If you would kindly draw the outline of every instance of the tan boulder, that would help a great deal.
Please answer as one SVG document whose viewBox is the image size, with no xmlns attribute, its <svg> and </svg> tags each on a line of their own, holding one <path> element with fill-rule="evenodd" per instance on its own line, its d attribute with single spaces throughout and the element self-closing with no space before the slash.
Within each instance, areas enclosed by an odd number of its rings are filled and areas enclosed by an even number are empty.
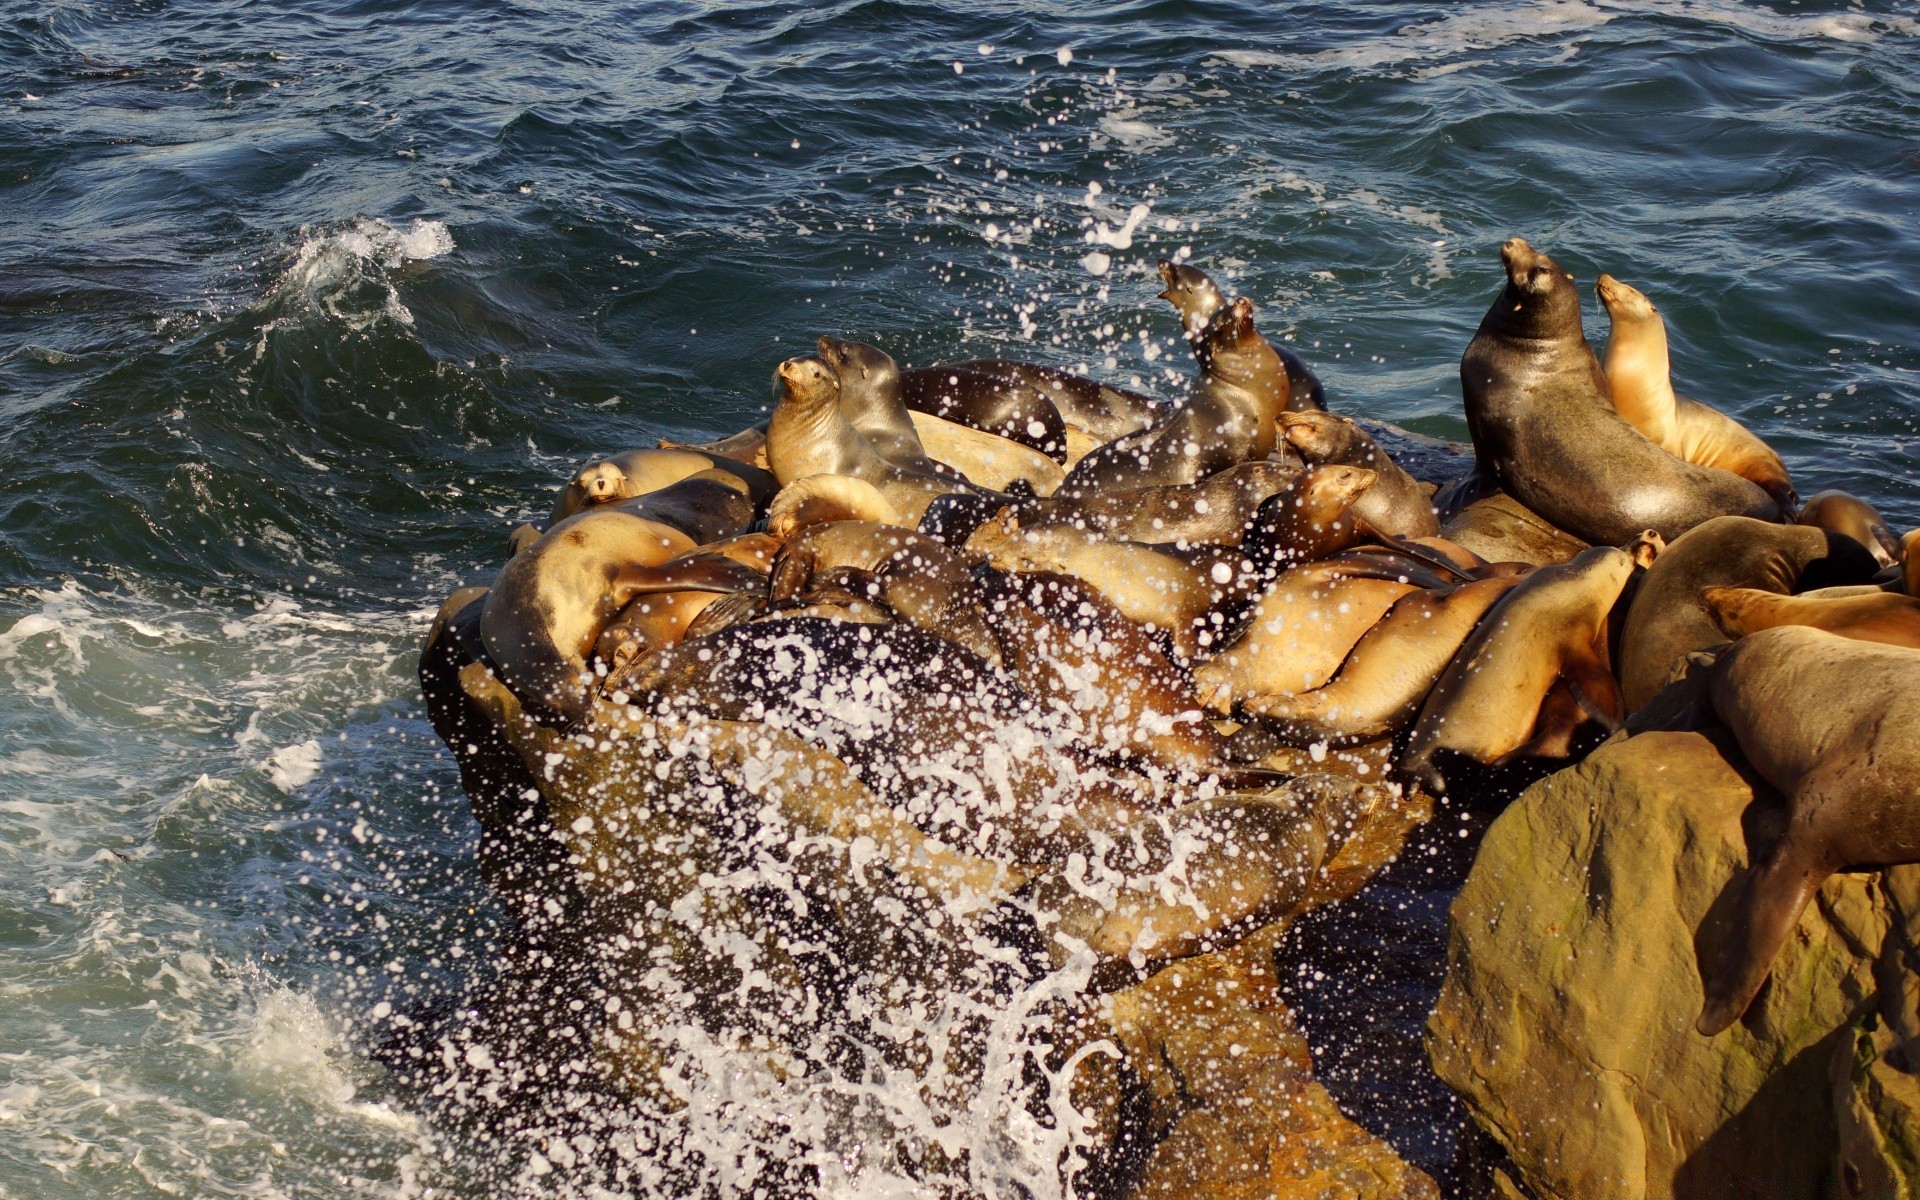
<svg viewBox="0 0 1920 1200">
<path fill-rule="evenodd" d="M 1443 536 L 1490 562 L 1526 562 L 1537 566 L 1563 563 L 1588 547 L 1587 543 L 1555 527 L 1511 497 L 1504 494 L 1495 494 L 1476 501 L 1443 525 Z"/>
<path fill-rule="evenodd" d="M 1447 976 L 1427 1033 L 1435 1071 L 1464 1098 L 1476 1121 L 1505 1148 L 1527 1188 L 1538 1198 L 1810 1197 L 1908 1194 L 1844 1190 L 1843 1142 L 1858 1180 L 1901 1177 L 1914 1137 L 1904 1034 L 1910 1029 L 1915 906 L 1898 901 L 1920 886 L 1920 866 L 1829 879 L 1774 966 L 1773 978 L 1742 1022 L 1712 1040 L 1692 1029 L 1704 999 L 1697 948 L 1719 945 L 1745 865 L 1777 833 L 1785 811 L 1776 797 L 1756 795 L 1725 735 L 1649 733 L 1608 743 L 1582 763 L 1534 784 L 1493 824 L 1451 913 Z M 1883 1040 L 1856 1022 L 1884 1007 L 1891 1030 Z"/>
</svg>

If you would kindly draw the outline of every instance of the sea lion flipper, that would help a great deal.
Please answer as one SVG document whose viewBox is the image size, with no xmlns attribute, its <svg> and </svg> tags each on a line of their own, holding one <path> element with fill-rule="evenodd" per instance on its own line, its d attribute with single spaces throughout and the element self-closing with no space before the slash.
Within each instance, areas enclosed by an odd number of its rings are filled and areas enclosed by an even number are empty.
<svg viewBox="0 0 1920 1200">
<path fill-rule="evenodd" d="M 1617 730 L 1625 719 L 1625 705 L 1619 684 L 1610 666 L 1607 626 L 1603 623 L 1594 642 L 1587 652 L 1570 651 L 1563 660 L 1562 669 L 1573 698 L 1584 712 L 1611 732 Z"/>
<path fill-rule="evenodd" d="M 750 568 L 718 554 L 701 554 L 684 557 L 658 566 L 625 565 L 618 570 L 609 590 L 617 607 L 623 607 L 638 595 L 677 591 L 695 591 L 729 593 L 751 592 L 765 586 L 766 578 Z"/>
<path fill-rule="evenodd" d="M 1705 1000 L 1695 1028 L 1702 1036 L 1713 1037 L 1741 1018 L 1770 974 L 1771 965 L 1798 922 L 1799 917 L 1830 872 L 1820 867 L 1804 834 L 1797 838 L 1792 830 L 1773 848 L 1764 865 L 1750 872 L 1744 884 L 1728 930 L 1710 973 L 1702 963 Z M 1797 812 L 1818 807 L 1803 787 L 1790 806 Z"/>
</svg>

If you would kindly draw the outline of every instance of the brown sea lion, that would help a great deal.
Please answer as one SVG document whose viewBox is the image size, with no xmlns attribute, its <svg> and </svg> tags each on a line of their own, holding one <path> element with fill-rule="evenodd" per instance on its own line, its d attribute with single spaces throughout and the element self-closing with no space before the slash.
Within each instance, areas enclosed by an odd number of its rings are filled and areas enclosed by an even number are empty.
<svg viewBox="0 0 1920 1200">
<path fill-rule="evenodd" d="M 851 425 L 888 461 L 923 470 L 932 469 L 908 407 L 902 402 L 899 367 L 891 356 L 874 346 L 823 335 L 817 340 L 818 356 L 832 370 L 839 385 L 839 409 Z"/>
<path fill-rule="evenodd" d="M 1563 755 L 1573 729 L 1590 717 L 1611 729 L 1626 716 L 1608 654 L 1608 617 L 1636 567 L 1650 565 L 1663 546 L 1659 534 L 1649 531 L 1626 548 L 1593 547 L 1563 565 L 1538 568 L 1505 594 L 1457 653 L 1428 696 L 1415 724 L 1401 770 L 1435 794 L 1446 791 L 1446 779 L 1436 756 L 1449 750 L 1488 765 L 1509 759 Z M 1558 697 L 1549 697 L 1562 678 L 1567 684 Z"/>
<path fill-rule="evenodd" d="M 1778 520 L 1779 507 L 1757 485 L 1724 471 L 1691 465 L 1667 453 L 1626 422 L 1613 408 L 1600 366 L 1582 331 L 1579 294 L 1570 275 L 1517 236 L 1501 247 L 1508 280 L 1462 357 L 1460 371 L 1467 418 L 1481 475 L 1558 528 L 1596 545 L 1620 545 L 1650 528 L 1670 540 L 1715 515 L 1734 514 Z"/>
<path fill-rule="evenodd" d="M 1241 549 L 1257 567 L 1266 570 L 1324 558 L 1370 539 L 1373 533 L 1353 512 L 1355 505 L 1378 477 L 1371 469 L 1342 465 L 1308 467 L 1285 488 L 1261 503 L 1241 540 Z"/>
<path fill-rule="evenodd" d="M 666 646 L 676 645 L 686 637 L 694 622 L 707 607 L 727 594 L 717 591 L 667 591 L 636 596 L 606 625 L 597 638 L 590 658 L 597 676 L 604 668 L 606 679 L 617 680 L 630 661 Z M 732 594 L 754 595 L 750 590 Z M 697 556 L 710 564 L 707 556 Z M 716 580 L 725 573 L 716 572 Z"/>
<path fill-rule="evenodd" d="M 1760 589 L 1715 587 L 1702 590 L 1701 603 L 1722 631 L 1735 640 L 1768 628 L 1786 625 L 1807 626 L 1849 638 L 1920 650 L 1920 598 L 1874 590 L 1867 594 L 1826 597 L 1781 595 Z"/>
<path fill-rule="evenodd" d="M 1103 383 L 1050 366 L 997 358 L 948 363 L 944 369 L 970 372 L 1032 389 L 1050 400 L 1068 428 L 1070 461 L 1084 455 L 1071 452 L 1074 433 L 1091 440 L 1094 446 L 1152 427 L 1170 413 L 1172 406 L 1158 397 Z"/>
<path fill-rule="evenodd" d="M 583 466 L 561 491 L 549 521 L 556 522 L 594 505 L 620 502 L 656 490 L 703 471 L 720 470 L 735 475 L 748 485 L 747 493 L 758 506 L 766 503 L 778 488 L 769 472 L 722 455 L 682 449 L 639 449 L 595 460 Z"/>
<path fill-rule="evenodd" d="M 490 659 L 528 710 L 546 719 L 573 720 L 586 708 L 590 678 L 588 656 L 606 625 L 637 595 L 669 591 L 741 589 L 744 569 L 727 560 L 674 563 L 706 543 L 737 534 L 755 519 L 746 483 L 730 473 L 705 472 L 619 504 L 597 506 L 560 521 L 503 568 L 484 602 L 479 629 Z"/>
<path fill-rule="evenodd" d="M 869 573 L 875 582 L 874 595 L 899 618 L 930 633 L 958 643 L 990 663 L 999 665 L 1000 649 L 981 612 L 982 598 L 966 562 L 951 547 L 924 535 L 878 522 L 844 521 L 810 527 L 783 547 L 773 574 L 770 598 L 779 602 L 802 594 L 818 577 L 847 567 Z"/>
<path fill-rule="evenodd" d="M 1248 698 L 1241 706 L 1247 716 L 1255 719 L 1285 745 L 1349 746 L 1386 738 L 1412 720 L 1452 659 L 1489 609 L 1520 581 L 1515 576 L 1478 581 L 1447 589 L 1428 589 L 1404 595 L 1357 641 L 1333 678 L 1322 687 L 1299 693 L 1274 693 Z"/>
<path fill-rule="evenodd" d="M 1652 700 L 1694 652 L 1724 644 L 1727 639 L 1700 602 L 1701 590 L 1711 586 L 1757 588 L 1781 594 L 1867 581 L 1877 566 L 1859 543 L 1846 536 L 1803 526 L 1788 526 L 1741 517 L 1722 517 L 1703 523 L 1672 543 L 1640 582 L 1630 606 L 1617 654 L 1622 696 L 1630 712 Z"/>
<path fill-rule="evenodd" d="M 1920 807 L 1914 800 L 1920 770 L 1920 651 L 1873 644 L 1803 627 L 1772 628 L 1742 639 L 1722 653 L 1712 669 L 1709 693 L 1713 709 L 1730 728 L 1754 770 L 1787 799 L 1789 816 L 1783 836 L 1758 858 L 1742 885 L 1729 928 L 1718 946 L 1702 945 L 1706 999 L 1696 1029 L 1710 1037 L 1740 1018 L 1762 986 L 1776 956 L 1825 878 L 1843 868 L 1879 867 L 1920 862 Z"/>
<path fill-rule="evenodd" d="M 1277 414 L 1285 408 L 1289 393 L 1286 373 L 1273 349 L 1254 327 L 1252 303 L 1243 297 L 1213 319 L 1195 350 L 1202 371 L 1183 404 L 1155 428 L 1107 444 L 1078 461 L 1058 492 L 1071 497 L 1152 486 L 1192 483 L 1238 463 L 1266 457 L 1275 446 Z"/>
<path fill-rule="evenodd" d="M 1843 491 L 1828 489 L 1810 496 L 1800 510 L 1796 523 L 1848 535 L 1863 545 L 1882 567 L 1890 567 L 1905 559 L 1901 541 L 1874 507 L 1866 501 Z"/>
<path fill-rule="evenodd" d="M 938 366 L 902 369 L 899 379 L 900 397 L 909 410 L 941 418 L 975 430 L 1012 440 L 1048 456 L 1057 464 L 1065 464 L 1068 458 L 1067 427 L 1052 400 L 1045 394 L 1021 382 L 956 366 Z"/>
<path fill-rule="evenodd" d="M 1037 496 L 1050 496 L 1064 479 L 1066 473 L 1058 463 L 1040 451 L 1016 441 L 921 412 L 913 412 L 912 421 L 928 458 L 958 471 L 970 481 L 1000 492 L 1017 483 L 1023 483 Z"/>
<path fill-rule="evenodd" d="M 1345 564 L 1328 561 L 1303 565 L 1286 572 L 1260 597 L 1244 632 L 1232 644 L 1194 669 L 1196 690 L 1208 708 L 1223 715 L 1270 697 L 1312 690 L 1327 684 L 1360 638 L 1382 618 L 1398 599 L 1418 589 L 1411 581 L 1348 572 Z"/>
<path fill-rule="evenodd" d="M 784 486 L 813 475 L 826 474 L 849 476 L 871 483 L 906 520 L 916 523 L 934 498 L 953 491 L 980 491 L 960 478 L 888 461 L 853 427 L 839 407 L 839 383 L 832 369 L 818 358 L 787 359 L 777 370 L 780 394 L 769 423 L 768 453 L 773 475 Z"/>
<path fill-rule="evenodd" d="M 1768 492 L 1783 513 L 1792 513 L 1798 501 L 1786 467 L 1775 451 L 1738 421 L 1707 405 L 1676 395 L 1671 384 L 1668 344 L 1663 318 L 1655 306 L 1638 290 L 1603 273 L 1597 281 L 1596 292 L 1610 316 L 1612 328 L 1604 367 L 1610 398 L 1616 411 L 1630 424 L 1667 452 L 1695 465 L 1720 469 L 1749 480 Z"/>
<path fill-rule="evenodd" d="M 1210 321 L 1231 302 L 1206 273 L 1190 265 L 1161 260 L 1157 267 L 1167 287 L 1157 297 L 1172 302 L 1180 317 L 1183 331 L 1191 344 L 1199 343 Z M 1288 376 L 1289 388 L 1286 411 L 1326 411 L 1324 387 L 1305 362 L 1283 345 L 1272 345 Z"/>
<path fill-rule="evenodd" d="M 1437 536 L 1441 529 L 1429 493 L 1352 421 L 1326 412 L 1287 412 L 1278 417 L 1284 439 L 1297 450 L 1307 465 L 1348 465 L 1373 470 L 1378 478 L 1355 503 L 1354 511 L 1381 532 L 1414 538 Z"/>
</svg>

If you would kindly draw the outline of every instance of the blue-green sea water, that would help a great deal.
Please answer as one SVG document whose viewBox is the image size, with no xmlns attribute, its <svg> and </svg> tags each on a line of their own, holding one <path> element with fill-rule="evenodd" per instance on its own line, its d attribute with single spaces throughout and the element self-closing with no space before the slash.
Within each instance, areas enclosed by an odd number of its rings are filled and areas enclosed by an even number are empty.
<svg viewBox="0 0 1920 1200">
<path fill-rule="evenodd" d="M 847 0 L 821 4 L 122 0 L 0 7 L 0 1198 L 547 1195 L 554 1178 L 492 1167 L 370 1056 L 385 1014 L 454 1004 L 501 944 L 501 920 L 473 866 L 476 833 L 452 768 L 424 719 L 413 671 L 417 644 L 443 595 L 498 568 L 506 536 L 585 455 L 741 428 L 763 411 L 771 368 L 825 331 L 872 339 L 912 363 L 1006 353 L 1177 393 L 1189 365 L 1151 269 L 1178 252 L 1227 280 L 1320 371 L 1335 408 L 1461 438 L 1457 359 L 1500 282 L 1497 244 L 1522 233 L 1590 283 L 1603 270 L 1646 290 L 1667 316 L 1679 390 L 1742 417 L 1782 451 L 1803 494 L 1839 485 L 1871 499 L 1903 530 L 1920 523 L 1920 14 L 1912 3 L 1553 0 L 1504 4 L 1032 3 Z M 1447 1104 L 1416 1078 L 1384 1078 L 1332 1036 L 1316 1025 L 1324 1074 L 1356 1115 L 1435 1171 L 1453 1151 Z M 1362 1028 L 1379 974 L 1338 994 Z M 1405 906 L 1430 946 L 1443 897 Z M 1409 1045 L 1421 1015 L 1400 1007 L 1392 1036 Z M 1589 337 L 1603 341 L 1606 319 L 1588 294 Z"/>
</svg>

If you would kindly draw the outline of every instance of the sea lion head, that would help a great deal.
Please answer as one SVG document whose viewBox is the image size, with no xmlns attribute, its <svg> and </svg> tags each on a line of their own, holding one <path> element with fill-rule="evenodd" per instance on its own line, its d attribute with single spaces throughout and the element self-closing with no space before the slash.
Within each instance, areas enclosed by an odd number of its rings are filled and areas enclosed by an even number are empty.
<svg viewBox="0 0 1920 1200">
<path fill-rule="evenodd" d="M 1214 282 L 1202 270 L 1183 264 L 1176 264 L 1169 260 L 1159 260 L 1158 270 L 1167 287 L 1157 297 L 1170 301 L 1180 313 L 1183 330 L 1191 341 L 1198 341 L 1214 315 L 1227 306 L 1226 298 Z"/>
<path fill-rule="evenodd" d="M 1501 301 L 1489 315 L 1501 317 L 1500 323 L 1523 336 L 1549 337 L 1580 330 L 1580 301 L 1572 276 L 1547 255 L 1536 250 L 1523 238 L 1517 236 L 1508 239 L 1501 247 L 1501 255 L 1508 277 Z"/>
<path fill-rule="evenodd" d="M 837 405 L 840 391 L 837 375 L 827 363 L 816 357 L 807 356 L 785 360 L 776 369 L 776 394 L 780 403 L 792 402 L 806 408 Z"/>
<path fill-rule="evenodd" d="M 889 394 L 898 391 L 899 369 L 897 362 L 887 353 L 872 345 L 840 339 L 829 335 L 822 335 L 818 340 L 819 358 L 831 368 L 844 392 L 881 392 Z"/>
<path fill-rule="evenodd" d="M 1341 461 L 1351 450 L 1355 427 L 1351 419 L 1320 411 L 1282 412 L 1277 418 L 1284 439 L 1297 450 L 1304 461 L 1311 464 Z"/>
<path fill-rule="evenodd" d="M 1195 353 L 1204 369 L 1222 356 L 1267 347 L 1253 323 L 1254 308 L 1251 300 L 1244 296 L 1238 298 L 1215 314 L 1206 326 L 1195 344 Z"/>
<path fill-rule="evenodd" d="M 1650 318 L 1658 314 L 1657 307 L 1639 290 L 1614 278 L 1608 274 L 1601 274 L 1596 283 L 1596 294 L 1614 320 Z"/>
<path fill-rule="evenodd" d="M 579 471 L 572 481 L 572 487 L 577 490 L 583 508 L 613 502 L 627 498 L 628 478 L 623 470 L 609 459 L 588 464 Z"/>
<path fill-rule="evenodd" d="M 1242 541 L 1242 552 L 1262 571 L 1295 563 L 1314 561 L 1347 548 L 1363 538 L 1360 519 L 1350 512 L 1353 504 L 1379 477 L 1374 470 L 1342 464 L 1309 466 L 1286 489 L 1262 501 Z"/>
</svg>

